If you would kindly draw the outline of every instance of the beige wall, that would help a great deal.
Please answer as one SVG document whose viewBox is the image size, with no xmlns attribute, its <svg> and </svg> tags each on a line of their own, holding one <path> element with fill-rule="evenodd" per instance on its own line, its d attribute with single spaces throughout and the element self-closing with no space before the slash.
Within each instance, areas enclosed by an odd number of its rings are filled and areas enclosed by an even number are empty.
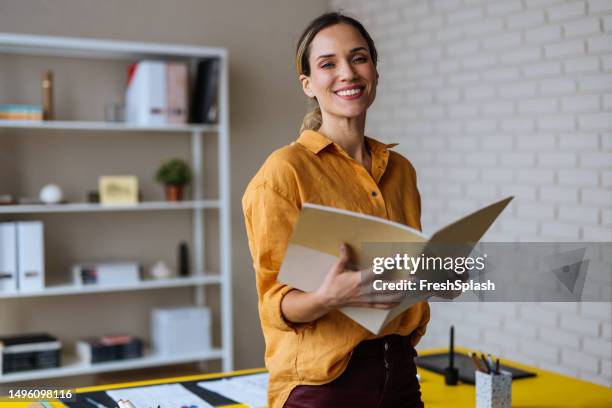
<svg viewBox="0 0 612 408">
<path fill-rule="evenodd" d="M 262 366 L 264 346 L 257 317 L 255 283 L 243 225 L 240 200 L 246 184 L 270 151 L 294 139 L 306 106 L 293 70 L 293 48 L 300 30 L 312 18 L 326 9 L 328 1 L 178 1 L 148 0 L 72 1 L 0 0 L 0 30 L 4 32 L 217 46 L 228 47 L 230 60 L 231 158 L 234 301 L 235 363 L 236 368 Z M 56 181 L 64 186 L 69 200 L 82 201 L 87 190 L 95 188 L 96 176 L 104 172 L 131 172 L 140 176 L 143 192 L 150 200 L 161 197 L 160 188 L 150 180 L 156 166 L 166 156 L 188 154 L 188 138 L 181 136 L 152 136 L 90 133 L 87 137 L 74 133 L 51 136 L 39 133 L 3 131 L 0 140 L 0 191 L 33 196 L 45 182 Z M 135 254 L 147 263 L 162 257 L 174 263 L 175 244 L 189 229 L 190 217 L 186 214 L 55 215 L 43 217 L 52 239 L 47 238 L 48 251 L 59 255 L 48 260 L 51 279 L 61 280 L 65 275 L 56 275 L 57 271 L 80 257 L 94 256 L 103 247 L 106 254 L 119 257 Z M 148 308 L 157 305 L 170 305 L 190 301 L 191 290 L 174 289 L 163 292 L 106 295 L 65 299 L 11 300 L 0 301 L 0 334 L 21 330 L 42 329 L 64 336 L 69 341 L 83 335 L 117 331 L 132 331 L 146 336 L 148 332 Z M 121 99 L 122 86 L 108 87 L 108 78 L 119 78 L 125 67 L 118 62 L 97 64 L 29 57 L 1 57 L 0 64 L 0 103 L 38 103 L 38 80 L 42 69 L 51 65 L 57 76 L 57 112 L 60 119 L 103 119 L 103 103 Z M 205 146 L 214 161 L 215 144 L 209 141 Z M 118 242 L 112 237 L 130 234 L 133 239 Z M 40 311 L 56 316 L 71 316 L 50 321 Z M 102 322 L 96 328 L 91 321 Z"/>
</svg>

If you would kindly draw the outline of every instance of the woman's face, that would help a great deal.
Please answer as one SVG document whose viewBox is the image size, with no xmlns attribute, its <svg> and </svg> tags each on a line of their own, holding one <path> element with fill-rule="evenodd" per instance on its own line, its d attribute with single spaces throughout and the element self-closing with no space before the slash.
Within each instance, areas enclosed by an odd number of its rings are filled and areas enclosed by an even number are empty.
<svg viewBox="0 0 612 408">
<path fill-rule="evenodd" d="M 337 24 L 326 28 L 317 33 L 310 45 L 309 61 L 310 67 L 310 76 L 300 75 L 304 92 L 310 97 L 316 98 L 322 111 L 328 114 L 340 117 L 351 118 L 362 115 L 372 103 L 375 98 L 378 74 L 370 55 L 367 43 L 358 30 L 348 24 Z"/>
</svg>

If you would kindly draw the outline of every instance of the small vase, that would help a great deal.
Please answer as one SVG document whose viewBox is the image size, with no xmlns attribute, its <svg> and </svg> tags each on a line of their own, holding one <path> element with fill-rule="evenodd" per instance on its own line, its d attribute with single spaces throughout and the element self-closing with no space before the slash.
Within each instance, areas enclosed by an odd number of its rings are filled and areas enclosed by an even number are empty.
<svg viewBox="0 0 612 408">
<path fill-rule="evenodd" d="M 174 202 L 180 201 L 182 200 L 183 192 L 183 186 L 171 185 L 166 185 L 165 187 L 166 199 L 167 201 Z"/>
</svg>

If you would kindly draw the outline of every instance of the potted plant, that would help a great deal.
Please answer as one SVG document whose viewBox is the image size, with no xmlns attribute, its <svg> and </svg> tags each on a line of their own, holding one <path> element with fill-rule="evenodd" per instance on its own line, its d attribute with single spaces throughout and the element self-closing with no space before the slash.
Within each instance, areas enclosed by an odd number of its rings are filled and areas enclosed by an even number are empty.
<svg viewBox="0 0 612 408">
<path fill-rule="evenodd" d="M 190 183 L 192 179 L 192 173 L 190 167 L 184 160 L 175 158 L 167 161 L 162 164 L 157 171 L 156 176 L 156 181 L 163 184 L 165 187 L 166 199 L 173 202 L 182 200 L 184 186 Z"/>
</svg>

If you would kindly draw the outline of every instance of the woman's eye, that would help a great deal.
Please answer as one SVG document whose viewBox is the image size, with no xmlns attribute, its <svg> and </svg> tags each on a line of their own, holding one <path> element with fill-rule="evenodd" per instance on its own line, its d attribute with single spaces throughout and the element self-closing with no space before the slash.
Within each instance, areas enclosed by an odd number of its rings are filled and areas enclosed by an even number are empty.
<svg viewBox="0 0 612 408">
<path fill-rule="evenodd" d="M 352 61 L 360 63 L 368 61 L 367 60 L 367 58 L 362 56 L 358 57 L 357 57 Z"/>
<path fill-rule="evenodd" d="M 326 63 L 322 65 L 321 64 L 321 68 L 328 68 L 333 67 L 333 63 L 329 62 L 327 63 Z"/>
</svg>

